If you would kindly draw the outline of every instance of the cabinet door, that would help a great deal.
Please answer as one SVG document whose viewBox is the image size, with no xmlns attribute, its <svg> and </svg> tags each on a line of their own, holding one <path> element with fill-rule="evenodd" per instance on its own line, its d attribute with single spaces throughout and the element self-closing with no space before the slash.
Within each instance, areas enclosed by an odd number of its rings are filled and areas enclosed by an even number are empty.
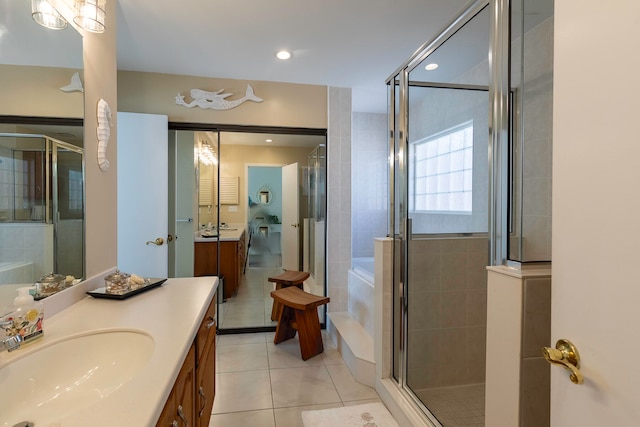
<svg viewBox="0 0 640 427">
<path fill-rule="evenodd" d="M 175 400 L 175 389 L 173 389 L 168 399 L 156 425 L 156 427 L 173 427 L 178 426 L 177 421 L 176 407 Z"/>
<path fill-rule="evenodd" d="M 215 242 L 207 243 L 209 242 L 195 242 L 194 253 L 194 277 L 205 276 L 217 275 L 217 243 Z"/>
<path fill-rule="evenodd" d="M 221 268 L 221 273 L 225 278 L 224 288 L 225 294 L 225 298 L 230 298 L 237 292 L 238 284 L 237 259 L 237 241 L 221 241 L 221 248 L 220 260 Z"/>
<path fill-rule="evenodd" d="M 215 339 L 216 327 L 215 315 L 216 311 L 217 292 L 216 292 L 199 327 L 196 338 L 197 356 L 196 366 L 198 367 L 203 359 L 204 353 L 209 341 Z"/>
<path fill-rule="evenodd" d="M 183 427 L 194 427 L 195 413 L 194 385 L 195 383 L 195 345 L 192 345 L 179 374 L 175 384 L 176 410 L 176 417 L 178 421 L 178 426 Z"/>
<path fill-rule="evenodd" d="M 207 342 L 207 346 L 204 351 L 204 356 L 197 370 L 197 393 L 198 405 L 197 410 L 198 426 L 203 427 L 208 427 L 215 396 L 215 357 L 216 335 L 214 334 Z"/>
</svg>

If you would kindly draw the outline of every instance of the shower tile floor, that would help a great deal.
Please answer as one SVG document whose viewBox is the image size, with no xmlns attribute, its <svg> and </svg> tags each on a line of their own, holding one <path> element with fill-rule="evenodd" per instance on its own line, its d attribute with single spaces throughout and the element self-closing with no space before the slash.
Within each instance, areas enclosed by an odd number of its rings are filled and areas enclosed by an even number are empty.
<svg viewBox="0 0 640 427">
<path fill-rule="evenodd" d="M 463 386 L 449 387 L 426 389 L 415 391 L 416 396 L 423 402 L 436 417 L 444 427 L 484 427 L 485 386 L 483 383 Z"/>
</svg>

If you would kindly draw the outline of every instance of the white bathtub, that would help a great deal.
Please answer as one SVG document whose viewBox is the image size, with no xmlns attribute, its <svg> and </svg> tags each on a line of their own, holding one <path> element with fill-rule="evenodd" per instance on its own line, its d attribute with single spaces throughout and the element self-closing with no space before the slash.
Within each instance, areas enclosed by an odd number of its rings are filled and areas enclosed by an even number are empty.
<svg viewBox="0 0 640 427">
<path fill-rule="evenodd" d="M 0 262 L 0 285 L 5 284 L 33 284 L 33 264 L 30 262 Z"/>
<path fill-rule="evenodd" d="M 371 283 L 371 286 L 373 286 L 375 274 L 374 261 L 373 257 L 363 257 L 359 258 L 352 258 L 352 270 L 361 276 L 366 280 Z"/>
<path fill-rule="evenodd" d="M 373 337 L 373 315 L 374 297 L 373 293 L 374 287 L 374 258 L 352 258 L 352 267 L 348 274 L 348 311 L 365 329 Z"/>
</svg>

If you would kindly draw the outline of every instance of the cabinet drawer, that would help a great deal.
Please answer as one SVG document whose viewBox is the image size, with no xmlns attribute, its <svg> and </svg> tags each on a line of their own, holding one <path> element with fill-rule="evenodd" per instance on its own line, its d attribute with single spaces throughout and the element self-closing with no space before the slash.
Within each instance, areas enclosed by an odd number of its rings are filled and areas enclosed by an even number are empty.
<svg viewBox="0 0 640 427">
<path fill-rule="evenodd" d="M 216 322 L 215 317 L 216 311 L 217 291 L 214 295 L 209 307 L 198 330 L 196 339 L 197 357 L 196 361 L 200 362 L 208 339 L 215 339 L 216 327 Z"/>
</svg>

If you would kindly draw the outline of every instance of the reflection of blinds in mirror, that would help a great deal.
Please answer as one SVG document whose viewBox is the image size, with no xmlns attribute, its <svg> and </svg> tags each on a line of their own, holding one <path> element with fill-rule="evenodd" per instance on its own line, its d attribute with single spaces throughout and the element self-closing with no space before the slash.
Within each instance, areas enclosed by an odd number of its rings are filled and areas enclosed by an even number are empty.
<svg viewBox="0 0 640 427">
<path fill-rule="evenodd" d="M 220 204 L 235 205 L 239 204 L 238 186 L 239 188 L 239 177 L 220 177 L 220 186 L 219 190 Z"/>
<path fill-rule="evenodd" d="M 201 177 L 199 185 L 199 206 L 213 206 L 213 178 L 207 178 Z"/>
</svg>

